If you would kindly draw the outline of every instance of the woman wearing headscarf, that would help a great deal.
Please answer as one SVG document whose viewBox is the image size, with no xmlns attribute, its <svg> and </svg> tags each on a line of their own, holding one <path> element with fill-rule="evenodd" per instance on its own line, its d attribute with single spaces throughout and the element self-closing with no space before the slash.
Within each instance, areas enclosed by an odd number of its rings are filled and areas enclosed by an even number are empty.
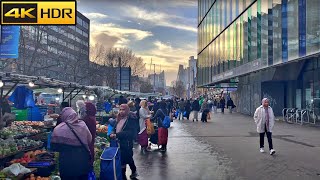
<svg viewBox="0 0 320 180">
<path fill-rule="evenodd" d="M 92 140 L 92 136 L 89 130 L 84 121 L 78 119 L 77 114 L 72 108 L 68 107 L 63 109 L 61 113 L 61 118 L 62 122 L 55 128 L 52 135 L 51 144 L 52 150 L 59 152 L 59 169 L 60 175 L 62 180 L 88 180 L 88 174 L 91 169 L 91 158 L 90 154 L 89 145 Z"/>
<path fill-rule="evenodd" d="M 159 108 L 156 113 L 151 119 L 153 122 L 157 122 L 158 126 L 158 132 L 159 130 L 158 137 L 158 145 L 161 145 L 161 147 L 160 151 L 165 152 L 167 149 L 168 130 L 168 129 L 163 127 L 163 123 L 162 123 L 166 115 L 167 117 L 169 113 L 167 109 L 166 110 L 166 105 L 165 101 L 161 101 L 159 104 Z M 161 142 L 159 143 L 160 138 L 163 139 L 164 142 Z"/>
<path fill-rule="evenodd" d="M 275 117 L 272 109 L 269 105 L 269 100 L 266 98 L 265 97 L 262 101 L 262 105 L 256 109 L 255 113 L 254 114 L 254 119 L 257 126 L 257 131 L 260 135 L 260 152 L 262 153 L 266 152 L 264 150 L 264 137 L 266 133 L 267 137 L 269 145 L 270 155 L 271 155 L 275 154 L 275 150 L 273 149 L 272 136 L 272 129 L 273 131 Z"/>
<path fill-rule="evenodd" d="M 84 119 L 83 119 L 87 126 L 92 136 L 92 140 L 90 144 L 89 143 L 89 147 L 91 154 L 91 160 L 92 165 L 93 165 L 95 153 L 94 152 L 94 146 L 96 135 L 96 116 L 95 118 L 96 112 L 96 108 L 94 104 L 90 102 L 86 102 L 85 105 L 86 111 Z"/>
<path fill-rule="evenodd" d="M 130 110 L 128 105 L 127 104 L 123 104 L 121 105 L 120 106 L 119 113 L 117 117 L 117 121 L 115 130 L 114 131 L 110 136 L 110 138 L 119 140 L 118 141 L 120 146 L 121 162 L 122 168 L 122 173 L 123 179 L 126 179 L 126 167 L 127 163 L 132 171 L 130 178 L 136 178 L 138 175 L 135 164 L 133 158 L 133 137 L 135 125 L 134 124 L 134 119 L 130 114 Z"/>
</svg>

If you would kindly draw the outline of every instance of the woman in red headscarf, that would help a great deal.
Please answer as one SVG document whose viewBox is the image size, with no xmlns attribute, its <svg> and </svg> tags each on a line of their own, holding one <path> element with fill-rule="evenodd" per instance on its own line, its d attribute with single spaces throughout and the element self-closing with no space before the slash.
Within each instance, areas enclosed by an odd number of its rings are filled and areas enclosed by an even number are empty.
<svg viewBox="0 0 320 180">
<path fill-rule="evenodd" d="M 130 109 L 128 105 L 127 104 L 124 104 L 120 105 L 119 113 L 117 117 L 117 121 L 115 130 L 114 131 L 110 136 L 110 138 L 117 139 L 119 143 L 120 147 L 121 158 L 122 170 L 123 179 L 126 179 L 126 167 L 127 163 L 129 165 L 131 170 L 132 170 L 132 174 L 129 178 L 136 178 L 138 175 L 135 164 L 133 158 L 133 138 L 136 126 L 135 125 L 135 121 L 134 117 L 130 114 Z"/>
<path fill-rule="evenodd" d="M 95 118 L 96 112 L 96 108 L 94 104 L 90 102 L 86 102 L 85 105 L 86 114 L 83 120 L 86 124 L 92 136 L 92 140 L 90 144 L 89 143 L 89 147 L 91 154 L 92 165 L 93 165 L 95 153 L 94 152 L 94 146 L 96 135 L 96 116 Z"/>
</svg>

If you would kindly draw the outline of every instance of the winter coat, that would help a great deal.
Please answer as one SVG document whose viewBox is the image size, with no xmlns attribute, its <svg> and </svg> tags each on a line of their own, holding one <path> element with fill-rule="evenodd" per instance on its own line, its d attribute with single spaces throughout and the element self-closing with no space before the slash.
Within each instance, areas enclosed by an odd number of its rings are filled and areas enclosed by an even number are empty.
<svg viewBox="0 0 320 180">
<path fill-rule="evenodd" d="M 266 115 L 264 107 L 261 104 L 261 106 L 257 108 L 254 114 L 254 119 L 257 126 L 257 132 L 260 133 L 264 133 L 265 131 L 266 118 L 265 120 Z M 274 126 L 275 120 L 274 112 L 273 111 L 271 107 L 269 105 L 268 109 L 269 117 L 269 131 L 272 132 Z"/>
<path fill-rule="evenodd" d="M 163 121 L 166 115 L 168 115 L 168 111 L 165 109 L 158 109 L 158 111 L 156 113 L 151 119 L 152 122 L 156 122 L 158 125 L 158 127 L 163 127 L 162 121 Z"/>
<path fill-rule="evenodd" d="M 180 101 L 178 104 L 179 108 L 179 110 L 183 112 L 185 109 L 185 102 L 184 101 Z"/>
<path fill-rule="evenodd" d="M 225 99 L 221 99 L 220 102 L 220 108 L 225 108 Z"/>
<path fill-rule="evenodd" d="M 193 101 L 192 106 L 192 110 L 195 111 L 200 111 L 201 108 L 198 100 L 194 100 L 196 101 Z"/>
<path fill-rule="evenodd" d="M 131 163 L 131 161 L 133 154 L 133 139 L 135 130 L 135 118 L 137 118 L 132 116 L 135 114 L 131 113 L 130 113 L 128 118 L 126 122 L 123 127 L 121 132 L 116 133 L 116 136 L 118 140 L 120 147 L 121 160 L 121 164 L 124 165 Z M 116 127 L 113 132 L 114 134 L 116 131 Z M 117 126 L 116 124 L 115 127 Z"/>
<path fill-rule="evenodd" d="M 190 112 L 191 110 L 191 103 L 190 102 L 186 102 L 185 107 L 185 111 Z"/>
<path fill-rule="evenodd" d="M 146 128 L 146 127 L 145 123 L 146 119 L 150 118 L 151 116 L 150 112 L 145 109 L 141 107 L 139 111 L 139 124 L 140 130 L 138 134 L 141 134 Z"/>
</svg>

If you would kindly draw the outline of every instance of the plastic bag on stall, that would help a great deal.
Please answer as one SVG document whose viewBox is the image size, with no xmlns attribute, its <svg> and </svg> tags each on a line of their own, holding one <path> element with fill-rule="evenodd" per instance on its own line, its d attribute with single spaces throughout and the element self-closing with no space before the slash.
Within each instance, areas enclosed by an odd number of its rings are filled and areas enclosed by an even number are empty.
<svg viewBox="0 0 320 180">
<path fill-rule="evenodd" d="M 31 170 L 27 168 L 26 168 L 19 163 L 16 163 L 9 166 L 10 167 L 5 168 L 0 172 L 2 172 L 6 174 L 11 174 L 15 176 L 18 176 L 20 174 L 26 174 L 31 172 Z"/>
</svg>

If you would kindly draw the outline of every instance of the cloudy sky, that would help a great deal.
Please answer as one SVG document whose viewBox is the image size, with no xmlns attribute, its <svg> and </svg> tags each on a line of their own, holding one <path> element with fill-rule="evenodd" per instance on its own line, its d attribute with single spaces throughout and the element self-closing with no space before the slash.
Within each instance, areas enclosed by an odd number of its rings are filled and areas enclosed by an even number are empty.
<svg viewBox="0 0 320 180">
<path fill-rule="evenodd" d="M 178 65 L 181 64 L 187 65 L 189 56 L 196 56 L 197 42 L 197 0 L 80 0 L 78 3 L 78 10 L 85 15 L 91 20 L 91 44 L 100 43 L 107 47 L 127 47 L 133 50 L 136 55 L 142 57 L 147 64 L 150 64 L 151 57 L 154 64 L 160 64 L 155 68 L 159 73 L 161 64 L 162 70 L 165 70 L 167 78 L 167 84 L 176 79 Z M 147 65 L 147 69 L 150 70 L 150 65 Z"/>
</svg>

